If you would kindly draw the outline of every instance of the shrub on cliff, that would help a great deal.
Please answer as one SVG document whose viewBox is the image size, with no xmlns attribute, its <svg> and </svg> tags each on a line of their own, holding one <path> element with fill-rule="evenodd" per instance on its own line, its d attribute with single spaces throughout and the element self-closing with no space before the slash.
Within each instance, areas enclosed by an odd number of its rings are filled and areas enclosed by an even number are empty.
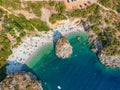
<svg viewBox="0 0 120 90">
<path fill-rule="evenodd" d="M 63 20 L 67 18 L 63 15 L 61 14 L 53 14 L 49 19 L 49 21 L 53 24 L 58 20 Z"/>
</svg>

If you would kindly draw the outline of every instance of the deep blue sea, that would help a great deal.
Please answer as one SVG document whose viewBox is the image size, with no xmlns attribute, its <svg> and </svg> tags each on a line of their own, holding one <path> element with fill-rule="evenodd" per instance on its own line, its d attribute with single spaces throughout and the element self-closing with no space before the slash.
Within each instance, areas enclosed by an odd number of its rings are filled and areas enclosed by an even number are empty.
<svg viewBox="0 0 120 90">
<path fill-rule="evenodd" d="M 65 90 L 120 90 L 120 69 L 117 69 L 107 68 L 102 64 L 101 63 L 96 54 L 90 50 L 91 44 L 88 44 L 87 39 L 87 34 L 83 33 L 73 33 L 65 37 L 69 40 L 69 41 L 73 48 L 73 52 L 71 56 L 69 58 L 65 59 L 58 58 L 55 54 L 54 45 L 52 44 L 50 44 L 41 49 L 38 53 L 36 53 L 28 65 L 32 72 L 37 75 L 37 77 L 41 80 L 43 87 L 44 90 L 60 90 L 58 89 Z M 80 41 L 75 38 L 78 36 L 80 36 Z"/>
</svg>

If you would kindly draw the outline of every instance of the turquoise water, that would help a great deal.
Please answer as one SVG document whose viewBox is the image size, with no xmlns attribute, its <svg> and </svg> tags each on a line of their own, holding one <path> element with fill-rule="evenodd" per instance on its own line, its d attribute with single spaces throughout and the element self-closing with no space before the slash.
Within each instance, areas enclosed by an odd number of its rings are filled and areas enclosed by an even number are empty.
<svg viewBox="0 0 120 90">
<path fill-rule="evenodd" d="M 42 83 L 44 90 L 58 90 L 58 85 L 60 90 L 61 87 L 61 90 L 120 90 L 120 70 L 118 69 L 105 68 L 104 65 L 102 65 L 98 58 L 96 54 L 91 51 L 90 50 L 90 46 L 87 41 L 87 35 L 84 33 L 74 33 L 69 35 L 68 34 L 67 38 L 72 46 L 73 46 L 73 54 L 67 59 L 63 59 L 56 57 L 54 49 L 53 44 L 50 44 L 41 49 L 32 59 L 29 63 L 28 65 L 34 74 L 35 73 L 42 82 Z M 79 42 L 76 38 L 76 36 L 80 36 L 80 40 Z"/>
</svg>

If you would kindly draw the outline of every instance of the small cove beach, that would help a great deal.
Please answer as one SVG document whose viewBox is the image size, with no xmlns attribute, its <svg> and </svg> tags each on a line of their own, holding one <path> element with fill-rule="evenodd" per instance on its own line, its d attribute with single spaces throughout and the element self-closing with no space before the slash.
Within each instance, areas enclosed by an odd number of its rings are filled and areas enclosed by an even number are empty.
<svg viewBox="0 0 120 90">
<path fill-rule="evenodd" d="M 59 35 L 56 33 L 53 32 L 58 31 L 64 36 L 66 36 L 68 34 L 75 32 L 84 32 L 84 28 L 80 25 L 75 23 L 71 23 L 71 21 L 66 21 L 66 22 L 58 26 L 52 31 L 45 32 L 41 32 L 37 35 L 39 36 L 31 37 L 25 37 L 24 41 L 16 48 L 15 48 L 11 51 L 13 52 L 12 55 L 10 55 L 7 62 L 8 64 L 6 68 L 7 70 L 7 72 L 6 72 L 8 75 L 13 73 L 15 72 L 19 72 L 23 71 L 23 65 L 27 64 L 27 61 L 28 63 L 31 57 L 32 59 L 32 56 L 36 53 L 37 53 L 38 50 L 43 47 L 49 43 L 53 43 L 54 40 L 52 39 L 56 39 L 59 38 Z"/>
</svg>

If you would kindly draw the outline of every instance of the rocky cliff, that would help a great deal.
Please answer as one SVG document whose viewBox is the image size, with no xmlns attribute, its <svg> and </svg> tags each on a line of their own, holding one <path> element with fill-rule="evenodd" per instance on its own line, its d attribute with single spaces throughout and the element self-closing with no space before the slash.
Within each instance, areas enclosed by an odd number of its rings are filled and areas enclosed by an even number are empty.
<svg viewBox="0 0 120 90">
<path fill-rule="evenodd" d="M 37 80 L 36 76 L 35 76 L 31 73 L 19 73 L 21 74 L 16 73 L 14 74 L 9 76 L 8 75 L 4 81 L 0 82 L 0 90 L 43 90 L 41 85 L 39 81 Z"/>
<path fill-rule="evenodd" d="M 56 55 L 61 58 L 68 58 L 72 53 L 72 47 L 65 37 L 61 37 L 61 38 L 57 40 L 55 49 L 56 51 Z"/>
</svg>

